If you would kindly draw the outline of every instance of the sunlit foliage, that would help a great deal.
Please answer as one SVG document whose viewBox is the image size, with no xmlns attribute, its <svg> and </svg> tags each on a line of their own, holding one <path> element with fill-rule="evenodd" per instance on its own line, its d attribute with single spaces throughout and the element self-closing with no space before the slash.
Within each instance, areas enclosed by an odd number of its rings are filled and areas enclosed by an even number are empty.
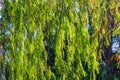
<svg viewBox="0 0 120 80">
<path fill-rule="evenodd" d="M 2 62 L 3 69 L 2 77 L 0 76 L 3 80 L 60 80 L 96 80 L 100 70 L 99 65 L 102 59 L 102 54 L 104 51 L 104 47 L 110 46 L 111 40 L 111 36 L 118 34 L 120 29 L 118 24 L 112 24 L 113 21 L 115 23 L 119 22 L 120 14 L 119 8 L 120 4 L 117 0 L 110 0 L 112 1 L 106 0 L 4 0 L 3 15 L 4 13 L 3 22 L 3 32 L 5 33 L 2 37 L 0 46 L 3 46 L 4 50 L 3 52 L 4 62 Z M 114 15 L 114 21 L 112 18 Z M 0 59 L 1 64 L 2 59 Z"/>
</svg>

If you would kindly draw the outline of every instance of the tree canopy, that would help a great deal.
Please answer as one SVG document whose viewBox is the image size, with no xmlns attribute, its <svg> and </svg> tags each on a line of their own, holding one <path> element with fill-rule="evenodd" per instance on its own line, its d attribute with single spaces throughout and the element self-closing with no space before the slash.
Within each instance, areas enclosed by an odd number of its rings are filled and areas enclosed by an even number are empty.
<svg viewBox="0 0 120 80">
<path fill-rule="evenodd" d="M 0 13 L 3 16 L 0 19 L 0 46 L 3 47 L 2 52 L 0 52 L 0 64 L 1 62 L 0 71 L 0 78 L 3 80 L 101 80 L 108 79 L 107 73 L 114 76 L 110 79 L 115 79 L 119 78 L 110 66 L 114 67 L 111 62 L 113 54 L 112 53 L 112 37 L 120 34 L 120 0 L 4 0 L 0 3 L 3 4 L 3 8 Z M 113 58 L 115 61 L 117 60 Z"/>
</svg>

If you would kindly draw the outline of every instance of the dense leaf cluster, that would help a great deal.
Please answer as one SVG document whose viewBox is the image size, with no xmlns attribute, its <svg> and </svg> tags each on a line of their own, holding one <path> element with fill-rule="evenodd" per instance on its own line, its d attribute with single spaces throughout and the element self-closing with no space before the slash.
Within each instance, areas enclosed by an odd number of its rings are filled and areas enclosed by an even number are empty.
<svg viewBox="0 0 120 80">
<path fill-rule="evenodd" d="M 99 63 L 101 63 L 103 59 L 102 58 L 103 52 L 105 59 L 110 60 L 108 59 L 112 57 L 108 55 L 111 54 L 109 47 L 111 47 L 112 35 L 119 34 L 120 29 L 118 24 L 120 16 L 118 8 L 120 4 L 115 0 L 110 0 L 112 1 L 106 0 L 4 0 L 4 4 L 3 11 L 4 17 L 0 26 L 1 29 L 0 33 L 4 32 L 0 36 L 0 42 L 3 47 L 3 59 L 0 60 L 1 66 L 0 76 L 2 80 L 90 80 L 103 79 L 105 75 L 101 72 L 99 73 L 100 67 Z M 100 76 L 98 74 L 97 76 L 98 72 Z"/>
</svg>

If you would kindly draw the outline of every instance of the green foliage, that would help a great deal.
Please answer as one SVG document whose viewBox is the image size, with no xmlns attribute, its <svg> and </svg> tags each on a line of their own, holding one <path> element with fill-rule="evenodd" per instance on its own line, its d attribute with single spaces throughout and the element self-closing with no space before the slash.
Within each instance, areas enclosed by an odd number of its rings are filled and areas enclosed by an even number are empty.
<svg viewBox="0 0 120 80">
<path fill-rule="evenodd" d="M 99 61 L 101 60 L 101 56 L 102 50 L 98 50 L 98 48 L 102 49 L 103 45 L 107 46 L 111 43 L 108 41 L 109 31 L 108 24 L 109 24 L 107 16 L 107 10 L 106 6 L 108 2 L 106 1 L 108 0 L 96 0 L 95 2 L 91 2 L 91 0 L 35 0 L 4 0 L 4 7 L 3 12 L 5 16 L 3 20 L 4 22 L 4 30 L 10 32 L 10 36 L 4 35 L 1 43 L 4 43 L 4 48 L 6 51 L 4 57 L 5 61 L 3 71 L 4 69 L 4 72 L 6 67 L 8 72 L 9 70 L 8 77 L 7 75 L 8 80 L 96 80 L 96 77 L 99 72 L 100 68 L 99 67 Z M 92 34 L 90 35 L 88 31 L 87 24 L 90 24 L 92 28 Z M 115 4 L 112 4 L 113 0 L 110 3 L 110 9 L 114 8 Z M 116 14 L 115 20 L 117 21 L 119 17 L 119 13 Z M 104 37 L 105 39 L 104 44 L 99 44 L 101 43 L 99 42 L 103 40 Z M 115 32 L 118 32 L 119 28 L 117 28 L 117 30 L 113 33 L 115 34 L 119 34 Z M 89 13 L 91 16 L 91 18 L 88 17 Z M 13 26 L 9 27 L 10 23 Z M 9 61 L 7 62 L 6 56 L 7 57 Z M 0 38 L 1 40 L 1 35 L 0 34 Z M 6 77 L 2 78 L 4 80 L 5 78 Z M 90 22 L 91 19 L 91 24 Z"/>
</svg>

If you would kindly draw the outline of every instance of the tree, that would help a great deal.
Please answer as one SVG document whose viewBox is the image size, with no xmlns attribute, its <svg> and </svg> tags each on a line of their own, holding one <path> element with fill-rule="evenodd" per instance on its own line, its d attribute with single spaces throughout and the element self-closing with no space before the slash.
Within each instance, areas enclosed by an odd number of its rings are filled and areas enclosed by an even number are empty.
<svg viewBox="0 0 120 80">
<path fill-rule="evenodd" d="M 11 80 L 11 79 L 24 80 L 28 80 L 26 79 L 33 80 L 50 80 L 50 79 L 54 80 L 58 79 L 59 80 L 90 80 L 103 79 L 101 75 L 106 76 L 99 72 L 101 65 L 99 65 L 103 60 L 101 56 L 105 54 L 105 62 L 112 57 L 111 50 L 111 40 L 113 34 L 118 34 L 119 26 L 115 23 L 119 22 L 119 10 L 117 10 L 119 3 L 114 0 L 108 1 L 110 0 L 4 0 L 4 5 L 3 14 L 5 15 L 3 20 L 4 24 L 4 34 L 1 41 L 4 51 L 4 62 L 3 75 L 2 79 Z M 117 7 L 114 3 L 118 3 Z M 113 13 L 117 13 L 114 16 Z M 105 70 L 108 72 L 110 70 Z M 101 74 L 97 76 L 98 73 Z"/>
</svg>

